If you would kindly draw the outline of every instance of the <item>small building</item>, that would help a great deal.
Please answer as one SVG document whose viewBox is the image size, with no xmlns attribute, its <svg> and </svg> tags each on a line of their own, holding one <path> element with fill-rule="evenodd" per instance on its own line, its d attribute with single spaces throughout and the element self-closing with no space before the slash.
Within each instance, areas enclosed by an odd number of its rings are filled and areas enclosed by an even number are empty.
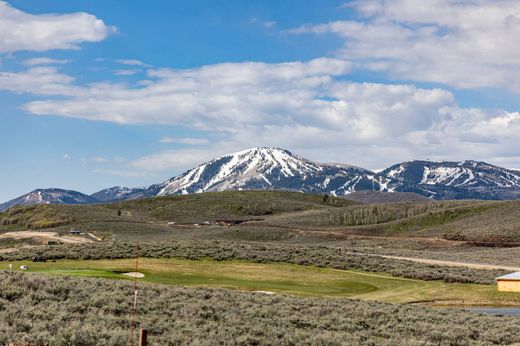
<svg viewBox="0 0 520 346">
<path fill-rule="evenodd" d="M 505 275 L 495 278 L 495 280 L 497 284 L 497 290 L 499 291 L 516 292 L 520 292 L 520 272 L 517 272 Z"/>
<path fill-rule="evenodd" d="M 76 229 L 71 229 L 69 232 L 69 234 L 76 235 L 80 235 L 81 233 L 81 231 Z"/>
</svg>

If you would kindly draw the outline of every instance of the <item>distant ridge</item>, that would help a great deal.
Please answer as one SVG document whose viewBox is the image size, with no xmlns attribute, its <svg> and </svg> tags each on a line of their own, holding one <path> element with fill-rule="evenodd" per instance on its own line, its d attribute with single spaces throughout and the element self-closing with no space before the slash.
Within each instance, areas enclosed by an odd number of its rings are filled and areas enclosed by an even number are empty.
<svg viewBox="0 0 520 346">
<path fill-rule="evenodd" d="M 68 204 L 105 203 L 149 197 L 231 190 L 286 190 L 310 193 L 325 193 L 339 196 L 361 191 L 408 192 L 432 199 L 520 199 L 520 170 L 507 169 L 477 161 L 446 162 L 418 161 L 403 162 L 377 172 L 346 164 L 327 164 L 315 162 L 298 156 L 285 149 L 266 147 L 258 147 L 222 156 L 202 164 L 164 182 L 141 188 L 114 187 L 102 190 L 88 196 L 76 191 L 56 189 L 40 189 L 0 205 L 0 212 L 18 204 Z"/>
</svg>

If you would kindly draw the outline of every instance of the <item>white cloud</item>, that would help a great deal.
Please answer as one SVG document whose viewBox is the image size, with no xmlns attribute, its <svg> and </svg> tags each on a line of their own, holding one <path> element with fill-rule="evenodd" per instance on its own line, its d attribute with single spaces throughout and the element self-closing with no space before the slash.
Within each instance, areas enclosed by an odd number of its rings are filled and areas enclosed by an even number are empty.
<svg viewBox="0 0 520 346">
<path fill-rule="evenodd" d="M 182 170 L 187 169 L 206 161 L 214 158 L 215 155 L 221 155 L 227 152 L 221 148 L 213 148 L 213 150 L 201 149 L 182 149 L 165 151 L 142 157 L 134 161 L 130 165 L 131 168 L 152 172 L 164 172 L 168 171 L 178 172 Z"/>
<path fill-rule="evenodd" d="M 313 33 L 318 34 L 333 33 L 344 39 L 344 45 L 337 55 L 342 58 L 357 61 L 362 67 L 379 71 L 388 71 L 392 77 L 401 80 L 411 80 L 437 82 L 464 88 L 487 87 L 497 87 L 520 91 L 520 2 L 511 0 L 430 0 L 426 1 L 406 0 L 383 1 L 379 0 L 362 0 L 347 4 L 361 15 L 361 20 L 336 21 L 324 24 L 308 25 L 292 30 L 293 33 Z"/>
<path fill-rule="evenodd" d="M 43 57 L 36 57 L 38 58 L 33 58 L 27 59 L 22 61 L 23 64 L 27 66 L 47 65 L 58 64 L 65 64 L 70 62 L 70 60 L 56 59 L 49 58 Z"/>
<path fill-rule="evenodd" d="M 158 142 L 161 143 L 165 144 L 172 143 L 177 143 L 189 145 L 204 145 L 209 143 L 208 139 L 202 138 L 175 138 L 167 136 L 161 138 Z"/>
<path fill-rule="evenodd" d="M 409 85 L 395 85 L 372 83 L 359 83 L 343 80 L 352 67 L 348 62 L 334 59 L 318 59 L 313 61 L 276 64 L 254 63 L 228 63 L 183 70 L 161 69 L 148 70 L 147 82 L 134 85 L 104 83 L 82 86 L 75 85 L 56 70 L 30 71 L 18 73 L 56 78 L 52 94 L 43 82 L 35 83 L 30 90 L 36 94 L 61 96 L 28 103 L 25 108 L 35 115 L 52 115 L 125 124 L 160 124 L 179 125 L 206 133 L 219 140 L 210 143 L 191 138 L 162 138 L 161 142 L 200 145 L 200 147 L 155 153 L 135 160 L 129 164 L 131 170 L 174 173 L 220 154 L 259 145 L 284 147 L 319 161 L 344 162 L 367 167 L 383 167 L 397 161 L 420 158 L 463 159 L 480 159 L 493 162 L 499 158 L 513 167 L 520 167 L 520 157 L 516 152 L 515 135 L 520 129 L 518 114 L 499 110 L 466 109 L 459 106 L 451 92 L 439 88 L 427 89 Z M 22 92 L 24 88 L 15 83 L 8 84 L 0 74 L 0 87 Z M 24 78 L 25 83 L 30 86 L 30 78 Z M 20 79 L 17 73 L 12 79 Z"/>
<path fill-rule="evenodd" d="M 102 40 L 115 31 L 114 27 L 108 26 L 101 20 L 92 15 L 85 13 L 34 15 L 20 11 L 14 8 L 5 1 L 0 1 L 0 53 L 5 53 L 25 50 L 36 51 L 44 51 L 54 49 L 77 49 L 80 42 L 97 42 Z"/>
<path fill-rule="evenodd" d="M 17 93 L 26 93 L 42 95 L 57 95 L 68 96 L 77 95 L 83 88 L 71 85 L 75 79 L 59 72 L 57 68 L 46 66 L 37 66 L 21 72 L 0 72 L 0 90 L 5 90 Z"/>
<path fill-rule="evenodd" d="M 221 131 L 238 126 L 242 123 L 258 123 L 288 121 L 293 116 L 304 118 L 306 113 L 317 121 L 323 120 L 321 115 L 308 109 L 309 105 L 320 108 L 327 105 L 327 102 L 318 100 L 322 92 L 321 88 L 331 84 L 334 76 L 342 75 L 350 71 L 350 63 L 339 60 L 322 58 L 303 63 L 299 62 L 275 64 L 255 63 L 230 63 L 205 66 L 196 69 L 182 70 L 161 69 L 148 71 L 149 77 L 157 79 L 141 88 L 126 88 L 120 85 L 108 84 L 100 84 L 81 90 L 76 97 L 66 100 L 46 100 L 29 103 L 26 107 L 31 113 L 40 115 L 49 114 L 94 120 L 100 120 L 126 124 L 149 123 L 172 124 L 182 124 L 201 129 L 212 129 Z M 295 111 L 303 114 L 289 114 Z M 232 127 L 227 123 L 234 123 Z"/>
</svg>

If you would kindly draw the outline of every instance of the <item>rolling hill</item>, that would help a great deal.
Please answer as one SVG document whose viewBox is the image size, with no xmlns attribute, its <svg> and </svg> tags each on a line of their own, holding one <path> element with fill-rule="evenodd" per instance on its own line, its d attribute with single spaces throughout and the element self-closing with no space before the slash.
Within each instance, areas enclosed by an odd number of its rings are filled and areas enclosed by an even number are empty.
<svg viewBox="0 0 520 346">
<path fill-rule="evenodd" d="M 107 204 L 85 205 L 38 205 L 12 208 L 6 212 L 0 213 L 0 232 L 45 229 L 66 233 L 70 228 L 77 228 L 85 232 L 92 232 L 107 239 L 147 240 L 186 239 L 207 239 L 268 241 L 305 241 L 305 234 L 312 234 L 312 242 L 329 239 L 331 234 L 335 236 L 350 235 L 378 236 L 403 238 L 412 237 L 435 238 L 473 242 L 506 243 L 520 243 L 520 222 L 516 216 L 520 213 L 520 201 L 424 201 L 378 204 L 361 204 L 341 198 L 322 195 L 277 191 L 224 191 L 143 199 Z"/>
</svg>

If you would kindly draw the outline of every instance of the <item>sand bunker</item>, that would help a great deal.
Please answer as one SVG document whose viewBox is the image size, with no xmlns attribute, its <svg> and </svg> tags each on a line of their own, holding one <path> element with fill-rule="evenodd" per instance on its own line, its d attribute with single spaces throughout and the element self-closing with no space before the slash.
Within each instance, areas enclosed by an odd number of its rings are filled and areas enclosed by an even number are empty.
<svg viewBox="0 0 520 346">
<path fill-rule="evenodd" d="M 135 272 L 130 272 L 126 273 L 122 273 L 122 275 L 138 278 L 143 278 L 145 275 L 143 273 Z"/>
<path fill-rule="evenodd" d="M 253 293 L 257 293 L 269 295 L 274 295 L 275 293 L 276 292 L 268 291 L 256 290 L 258 291 L 253 291 Z"/>
</svg>

